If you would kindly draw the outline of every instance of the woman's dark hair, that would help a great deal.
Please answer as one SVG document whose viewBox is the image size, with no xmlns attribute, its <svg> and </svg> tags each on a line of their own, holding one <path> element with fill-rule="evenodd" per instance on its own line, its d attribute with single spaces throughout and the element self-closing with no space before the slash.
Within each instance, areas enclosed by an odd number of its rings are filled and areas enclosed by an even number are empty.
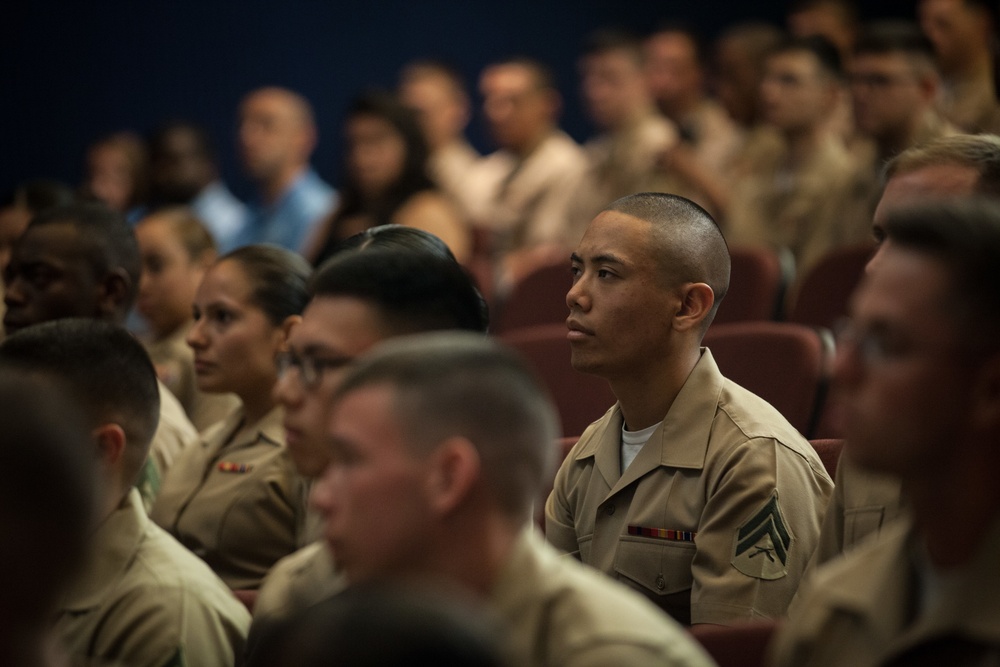
<svg viewBox="0 0 1000 667">
<path fill-rule="evenodd" d="M 309 299 L 308 285 L 312 271 L 311 266 L 298 254 L 280 247 L 260 244 L 242 247 L 223 256 L 217 263 L 228 260 L 237 262 L 252 283 L 251 302 L 262 309 L 274 326 L 281 325 L 288 316 L 302 314 Z"/>
<path fill-rule="evenodd" d="M 380 90 L 364 93 L 349 108 L 345 123 L 357 117 L 372 117 L 388 122 L 404 141 L 404 161 L 402 171 L 397 180 L 377 199 L 366 198 L 350 174 L 350 170 L 345 163 L 343 171 L 346 176 L 346 181 L 341 189 L 342 195 L 341 204 L 330 223 L 328 236 L 316 260 L 316 266 L 330 256 L 334 246 L 345 237 L 340 227 L 343 220 L 360 215 L 368 216 L 375 227 L 391 223 L 395 213 L 403 203 L 416 193 L 436 188 L 426 171 L 429 150 L 415 111 L 403 105 L 394 94 Z"/>
</svg>

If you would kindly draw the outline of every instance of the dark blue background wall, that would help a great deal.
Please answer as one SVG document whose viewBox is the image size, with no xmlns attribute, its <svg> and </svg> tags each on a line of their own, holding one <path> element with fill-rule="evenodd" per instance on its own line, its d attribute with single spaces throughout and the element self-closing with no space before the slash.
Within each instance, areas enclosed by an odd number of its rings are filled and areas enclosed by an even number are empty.
<svg viewBox="0 0 1000 667">
<path fill-rule="evenodd" d="M 563 126 L 579 140 L 589 131 L 578 105 L 574 59 L 585 34 L 602 25 L 616 25 L 642 31 L 667 18 L 683 19 L 711 36 L 730 23 L 755 17 L 781 24 L 786 1 L 701 0 L 697 2 L 490 0 L 307 0 L 222 2 L 218 0 L 131 1 L 33 0 L 3 9 L 0 28 L 0 192 L 25 179 L 46 176 L 78 183 L 85 146 L 98 136 L 124 128 L 144 132 L 164 118 L 185 117 L 207 124 L 219 143 L 225 176 L 242 196 L 249 194 L 234 155 L 235 110 L 242 95 L 259 85 L 276 84 L 299 90 L 314 103 L 320 123 L 320 143 L 314 161 L 321 175 L 336 182 L 340 149 L 339 120 L 350 99 L 368 84 L 392 86 L 400 66 L 414 57 L 435 56 L 453 61 L 472 83 L 483 64 L 517 52 L 537 57 L 553 65 L 567 100 Z M 887 0 L 863 3 L 866 16 L 912 15 L 913 0 Z M 490 148 L 477 118 L 470 131 L 473 141 L 483 150 Z"/>
</svg>

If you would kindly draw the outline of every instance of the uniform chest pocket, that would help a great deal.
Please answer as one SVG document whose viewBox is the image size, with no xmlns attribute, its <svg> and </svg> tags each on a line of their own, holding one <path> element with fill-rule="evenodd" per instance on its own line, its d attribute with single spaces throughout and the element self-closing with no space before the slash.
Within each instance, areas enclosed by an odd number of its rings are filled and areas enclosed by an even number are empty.
<svg viewBox="0 0 1000 667">
<path fill-rule="evenodd" d="M 879 532 L 884 520 L 885 508 L 881 506 L 873 506 L 848 510 L 844 513 L 844 547 L 852 546 L 869 535 Z"/>
<path fill-rule="evenodd" d="M 625 578 L 654 595 L 668 595 L 691 589 L 693 580 L 691 568 L 696 549 L 693 544 L 637 537 L 623 537 L 619 543 L 615 561 L 615 569 L 620 578 Z"/>
</svg>

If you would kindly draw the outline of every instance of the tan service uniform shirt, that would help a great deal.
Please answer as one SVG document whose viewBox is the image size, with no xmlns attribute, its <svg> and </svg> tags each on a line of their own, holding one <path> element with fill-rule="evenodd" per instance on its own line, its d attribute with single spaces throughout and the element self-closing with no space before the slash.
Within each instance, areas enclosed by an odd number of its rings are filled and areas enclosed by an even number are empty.
<svg viewBox="0 0 1000 667">
<path fill-rule="evenodd" d="M 275 564 L 262 583 L 254 608 L 254 622 L 278 620 L 287 617 L 335 594 L 346 586 L 346 580 L 335 569 L 333 557 L 325 542 L 317 541 L 283 558 Z"/>
<path fill-rule="evenodd" d="M 144 345 L 155 367 L 160 380 L 180 402 L 185 412 L 197 431 L 201 432 L 231 414 L 239 405 L 239 399 L 233 394 L 206 393 L 198 389 L 193 363 L 194 357 L 192 350 L 185 340 L 190 327 L 183 327 L 178 331 L 164 339 L 144 341 Z"/>
<path fill-rule="evenodd" d="M 795 612 L 783 625 L 772 646 L 770 664 L 777 666 L 800 666 L 849 665 L 857 667 L 880 665 L 914 665 L 983 666 L 1000 664 L 1000 578 L 997 571 L 1000 560 L 1000 522 L 996 522 L 972 560 L 942 580 L 930 604 L 921 610 L 920 578 L 914 563 L 917 546 L 911 521 L 904 519 L 887 528 L 878 542 L 871 541 L 822 569 L 804 585 Z"/>
<path fill-rule="evenodd" d="M 241 661 L 251 618 L 245 608 L 210 569 L 147 518 L 137 492 L 133 490 L 92 536 L 87 565 L 62 604 L 54 627 L 72 657 L 86 664 L 126 665 L 130 667 L 157 667 L 189 665 L 193 667 L 235 665 Z"/>
<path fill-rule="evenodd" d="M 297 548 L 298 527 L 303 525 L 303 480 L 296 472 L 284 443 L 282 410 L 278 406 L 255 424 L 244 427 L 242 409 L 205 432 L 197 443 L 188 449 L 165 480 L 151 517 L 207 563 L 232 589 L 255 589 L 273 564 Z"/>
<path fill-rule="evenodd" d="M 585 567 L 561 556 L 532 529 L 524 531 L 490 595 L 489 607 L 507 627 L 516 665 L 578 667 L 643 667 L 655 665 L 706 666 L 714 664 L 687 632 L 641 596 Z"/>
<path fill-rule="evenodd" d="M 883 527 L 902 513 L 900 484 L 897 478 L 867 471 L 850 462 L 846 455 L 839 458 L 836 474 L 836 484 L 822 524 L 819 542 L 810 570 L 829 561 L 852 548 L 870 535 L 879 534 Z"/>
<path fill-rule="evenodd" d="M 822 518 L 833 484 L 811 445 L 767 402 L 724 378 L 707 348 L 663 420 L 623 475 L 620 469 L 622 414 L 617 405 L 588 428 L 562 464 L 546 506 L 546 537 L 553 545 L 642 592 L 682 623 L 729 623 L 757 618 L 775 618 L 784 614 L 815 547 Z"/>
<path fill-rule="evenodd" d="M 564 133 L 557 130 L 552 132 L 531 154 L 522 160 L 505 150 L 495 152 L 479 161 L 470 177 L 470 187 L 481 195 L 481 202 L 474 213 L 474 222 L 495 232 L 499 237 L 498 247 L 508 252 L 545 243 L 555 243 L 573 247 L 581 237 L 589 220 L 573 220 L 574 198 L 586 187 L 588 164 L 583 149 Z"/>
<path fill-rule="evenodd" d="M 465 139 L 458 139 L 433 152 L 428 159 L 427 168 L 432 179 L 438 187 L 458 208 L 464 221 L 469 221 L 477 207 L 477 192 L 470 185 L 470 176 L 482 157 Z"/>
</svg>

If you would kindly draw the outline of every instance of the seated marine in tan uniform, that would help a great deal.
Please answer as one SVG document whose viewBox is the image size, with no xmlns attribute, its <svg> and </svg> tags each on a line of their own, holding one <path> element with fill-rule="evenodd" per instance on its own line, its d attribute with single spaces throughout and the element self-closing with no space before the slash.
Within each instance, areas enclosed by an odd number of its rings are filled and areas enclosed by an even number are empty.
<svg viewBox="0 0 1000 667">
<path fill-rule="evenodd" d="M 55 620 L 55 629 L 75 664 L 120 664 L 135 667 L 164 667 L 168 665 L 233 665 L 241 660 L 250 620 L 248 612 L 225 585 L 205 564 L 148 519 L 134 485 L 158 419 L 158 392 L 154 369 L 141 345 L 127 331 L 110 324 L 84 319 L 66 319 L 37 325 L 9 337 L 0 348 L 0 363 L 46 375 L 72 395 L 85 417 L 100 471 L 98 490 L 100 521 L 91 535 L 81 571 L 62 600 Z"/>
<path fill-rule="evenodd" d="M 660 193 L 640 193 L 616 201 L 594 219 L 572 257 L 573 285 L 568 294 L 571 358 L 574 369 L 606 378 L 619 402 L 587 429 L 560 467 L 546 506 L 546 538 L 559 549 L 646 595 L 684 624 L 726 624 L 758 618 L 776 618 L 784 614 L 816 544 L 823 512 L 833 484 L 813 448 L 771 405 L 723 377 L 708 350 L 699 345 L 729 284 L 730 262 L 727 246 L 714 220 L 688 199 Z"/>
</svg>

